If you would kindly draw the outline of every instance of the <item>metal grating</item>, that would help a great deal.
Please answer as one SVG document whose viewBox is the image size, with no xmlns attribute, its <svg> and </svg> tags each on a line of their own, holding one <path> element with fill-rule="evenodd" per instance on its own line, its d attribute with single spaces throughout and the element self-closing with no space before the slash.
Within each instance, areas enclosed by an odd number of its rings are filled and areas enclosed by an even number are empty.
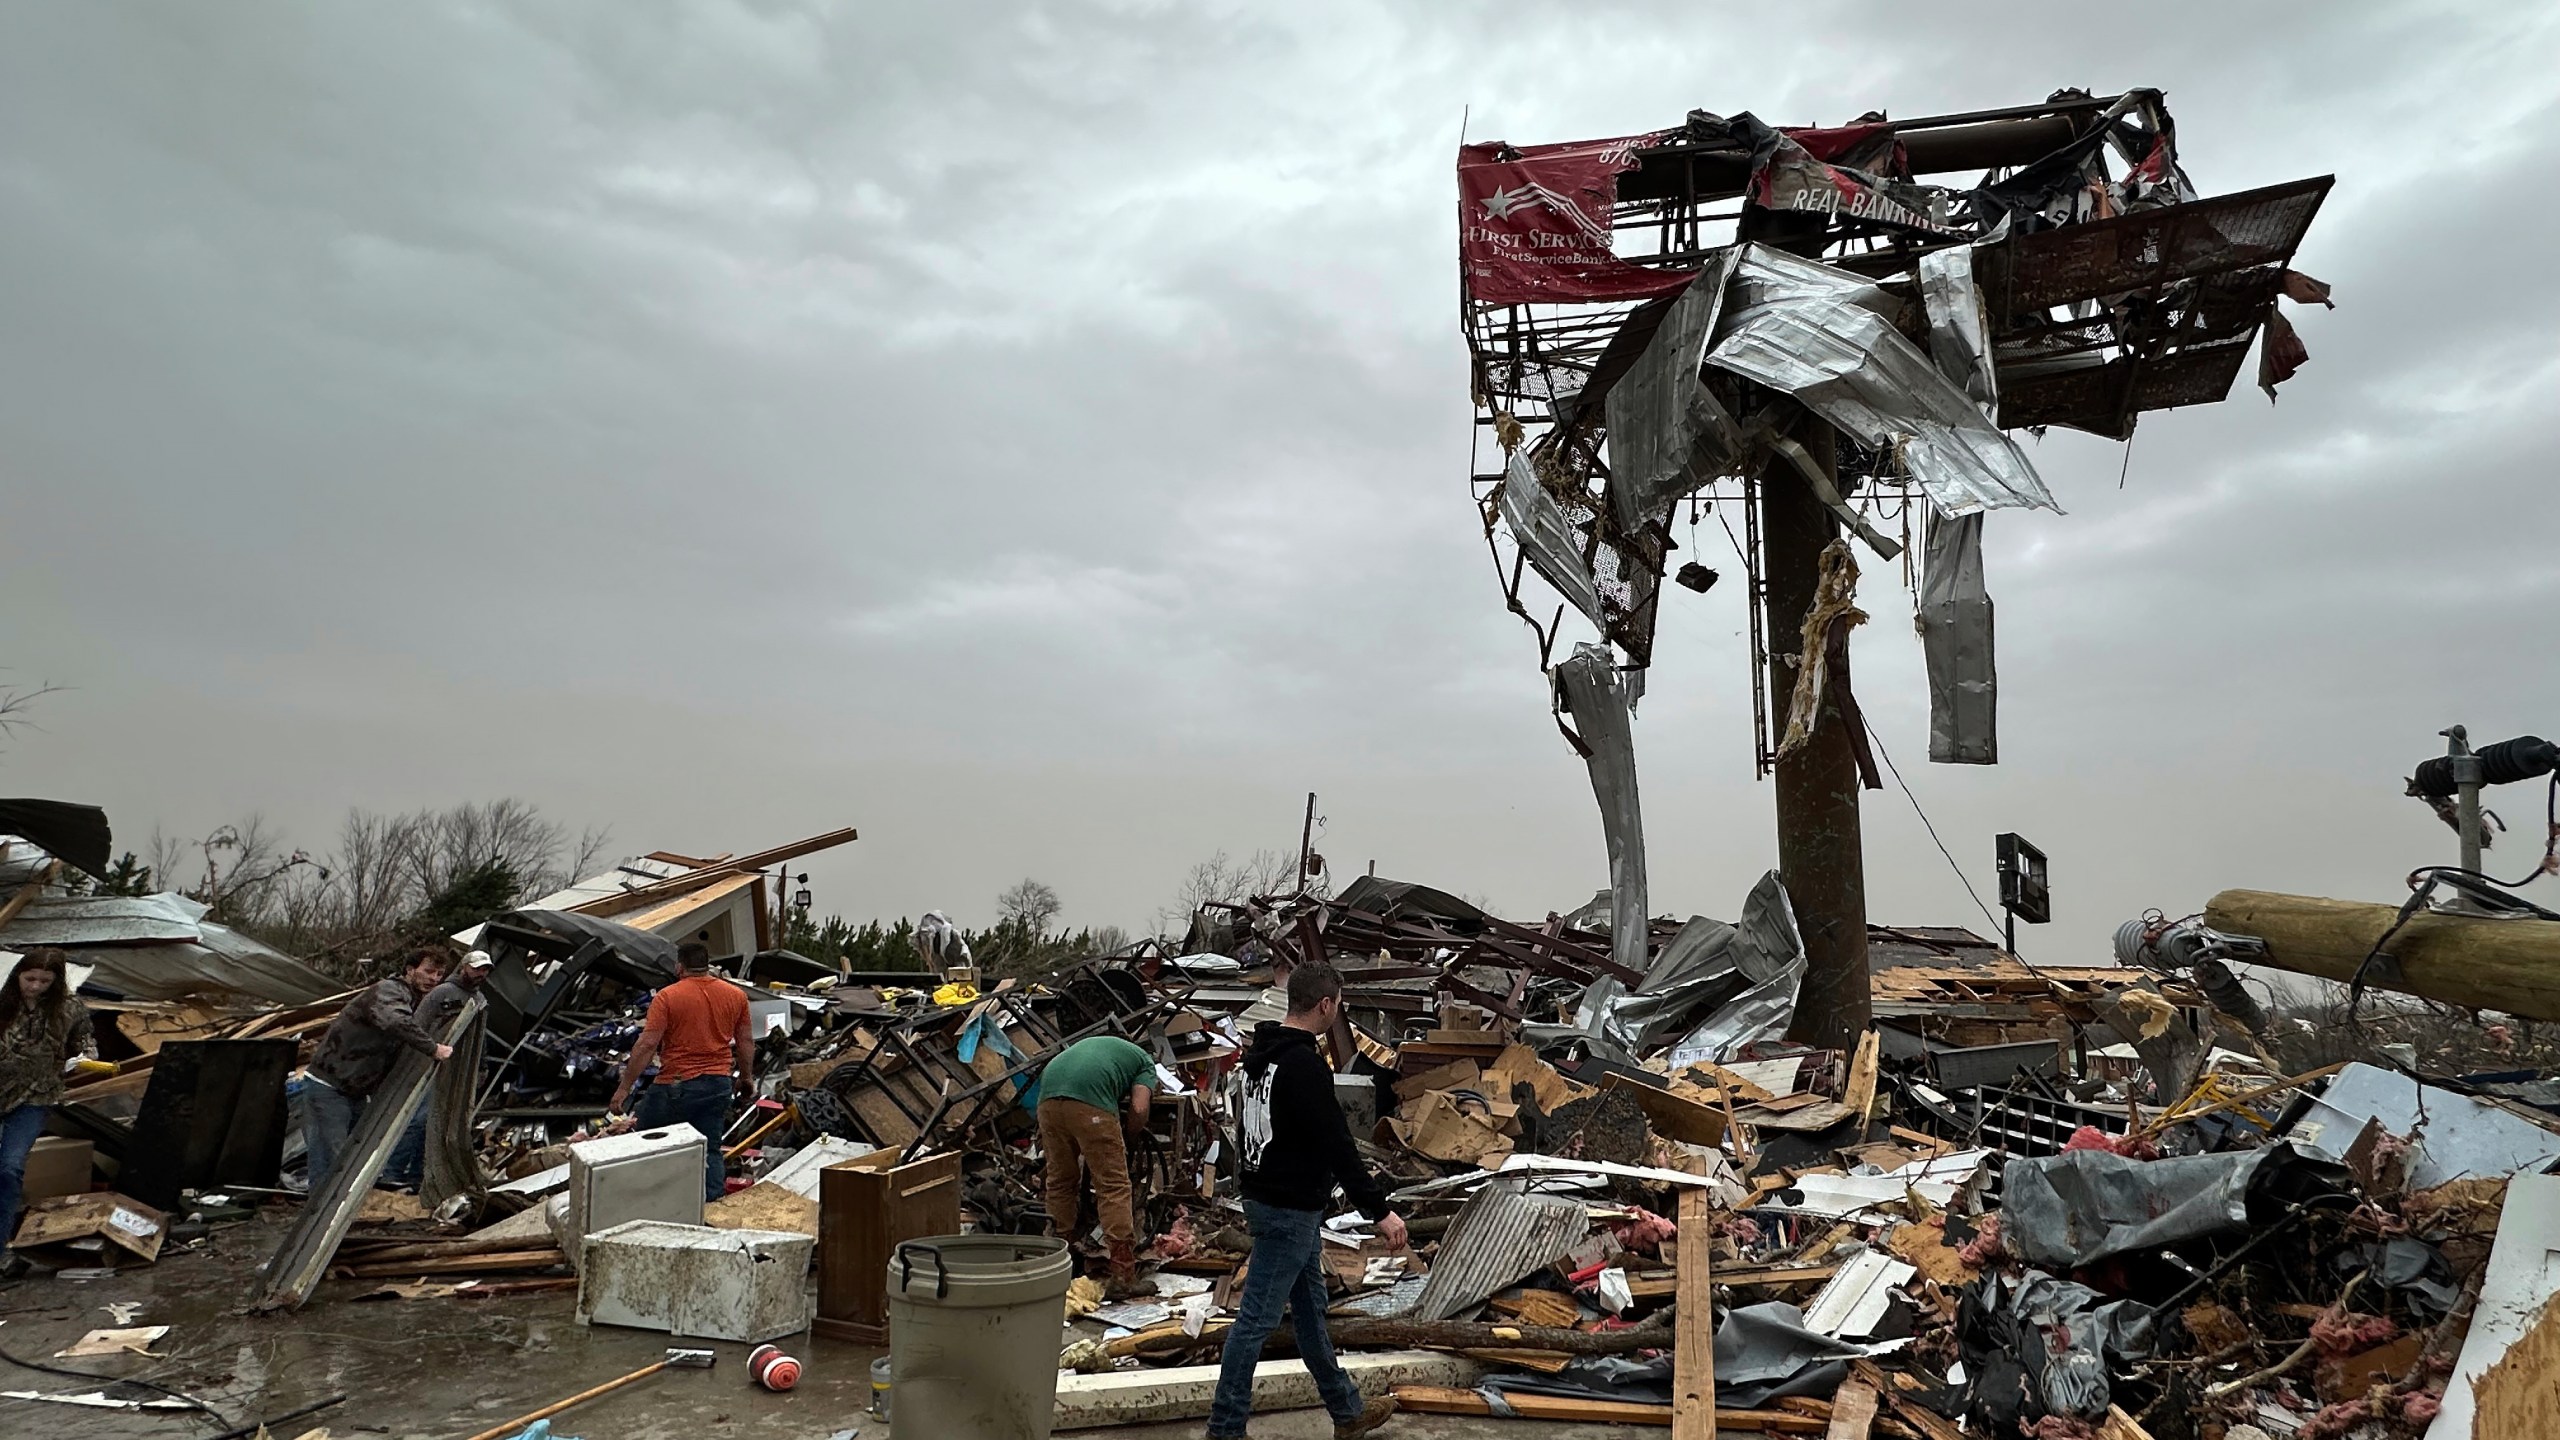
<svg viewBox="0 0 2560 1440">
<path fill-rule="evenodd" d="M 2039 317 L 2052 306 L 2169 285 L 2179 280 L 2282 262 L 2293 254 L 2335 178 L 2324 176 L 2034 233 L 1981 249 L 1975 271 L 1997 327 Z"/>
</svg>

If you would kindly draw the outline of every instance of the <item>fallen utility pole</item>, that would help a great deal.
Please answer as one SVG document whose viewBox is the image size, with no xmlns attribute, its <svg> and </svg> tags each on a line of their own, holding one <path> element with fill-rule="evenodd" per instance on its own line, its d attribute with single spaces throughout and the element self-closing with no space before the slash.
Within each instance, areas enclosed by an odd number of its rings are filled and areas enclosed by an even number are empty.
<svg viewBox="0 0 2560 1440">
<path fill-rule="evenodd" d="M 2253 963 L 2343 983 L 2353 981 L 2362 968 L 2367 985 L 2469 1008 L 2496 1010 L 2531 1020 L 2560 1020 L 2560 921 L 2481 917 L 2421 910 L 2387 938 L 2400 912 L 2396 906 L 2231 889 L 2214 896 L 2205 909 L 2206 924 L 2216 930 L 2263 939 L 2268 953 L 2250 957 Z M 2385 957 L 2364 968 L 2379 944 Z"/>
</svg>

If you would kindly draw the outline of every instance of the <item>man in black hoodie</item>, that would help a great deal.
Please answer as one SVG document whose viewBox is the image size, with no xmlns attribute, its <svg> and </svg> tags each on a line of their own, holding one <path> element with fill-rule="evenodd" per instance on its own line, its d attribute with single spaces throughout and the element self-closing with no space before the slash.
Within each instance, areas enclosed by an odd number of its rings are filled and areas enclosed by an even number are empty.
<svg viewBox="0 0 2560 1440">
<path fill-rule="evenodd" d="M 1298 966 L 1287 979 L 1287 1018 L 1259 1024 L 1243 1061 L 1244 1091 L 1239 1117 L 1243 1198 L 1254 1245 L 1235 1321 L 1225 1340 L 1221 1374 L 1206 1432 L 1211 1440 L 1242 1438 L 1251 1409 L 1253 1371 L 1285 1308 L 1293 1318 L 1299 1352 L 1334 1422 L 1335 1440 L 1351 1440 L 1383 1425 L 1396 1408 L 1391 1397 L 1367 1403 L 1335 1359 L 1324 1319 L 1328 1303 L 1322 1256 L 1325 1211 L 1337 1183 L 1391 1248 L 1404 1245 L 1406 1230 L 1362 1160 L 1333 1093 L 1333 1072 L 1317 1047 L 1317 1038 L 1331 1029 L 1340 1009 L 1341 983 L 1332 965 L 1319 961 Z"/>
</svg>

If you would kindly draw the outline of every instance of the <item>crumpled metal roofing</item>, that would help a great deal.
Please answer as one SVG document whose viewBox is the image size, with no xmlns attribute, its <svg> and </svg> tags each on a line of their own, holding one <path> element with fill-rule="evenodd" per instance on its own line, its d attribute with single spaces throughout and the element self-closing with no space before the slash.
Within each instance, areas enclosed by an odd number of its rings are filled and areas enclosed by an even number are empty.
<svg viewBox="0 0 2560 1440">
<path fill-rule="evenodd" d="M 207 994 L 239 995 L 280 1005 L 304 1004 L 336 994 L 348 987 L 295 958 L 229 928 L 203 919 L 208 907 L 185 896 L 165 893 L 134 897 L 48 897 L 35 900 L 0 932 L 0 949 L 22 951 L 39 946 L 66 947 L 90 970 L 87 983 L 129 999 L 172 1000 Z"/>
<path fill-rule="evenodd" d="M 1563 510 L 1539 482 L 1525 447 L 1511 452 L 1496 500 L 1500 515 L 1532 567 L 1603 634 L 1609 629 L 1594 577 Z"/>
<path fill-rule="evenodd" d="M 1438 1320 L 1451 1318 L 1473 1308 L 1502 1288 L 1563 1257 L 1591 1229 L 1586 1207 L 1580 1200 L 1522 1193 L 1501 1183 L 1489 1183 L 1472 1195 L 1449 1226 L 1423 1289 L 1404 1318 Z"/>
<path fill-rule="evenodd" d="M 1949 516 L 2012 506 L 2059 508 L 2022 450 L 1890 323 L 1897 303 L 1861 276 L 1759 244 L 1741 246 L 1708 363 L 1795 397 L 1836 427 L 1867 445 L 1897 452 L 1916 484 Z"/>
</svg>

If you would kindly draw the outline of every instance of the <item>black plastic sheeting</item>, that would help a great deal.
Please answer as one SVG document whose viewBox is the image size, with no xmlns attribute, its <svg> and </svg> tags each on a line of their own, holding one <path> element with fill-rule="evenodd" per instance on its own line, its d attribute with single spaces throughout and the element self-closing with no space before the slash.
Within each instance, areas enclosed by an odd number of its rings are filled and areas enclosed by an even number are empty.
<svg viewBox="0 0 2560 1440">
<path fill-rule="evenodd" d="M 0 800 L 0 834 L 19 836 L 76 869 L 92 876 L 103 876 L 111 864 L 112 838 L 108 818 L 101 807 L 68 802 L 21 798 Z"/>
<path fill-rule="evenodd" d="M 2055 1413 L 2087 1420 L 2103 1417 L 2112 1401 L 2110 1373 L 2123 1373 L 2153 1352 L 2154 1318 L 2150 1309 L 2132 1300 L 2108 1300 L 2088 1287 L 2033 1271 L 2012 1282 L 1994 1274 L 1965 1288 L 1957 1314 L 1958 1339 L 1967 1374 L 1964 1408 L 1976 1434 L 2020 1434 L 2021 1424 Z"/>
<path fill-rule="evenodd" d="M 2341 1186 L 2347 1173 L 2341 1166 L 2309 1158 L 2282 1142 L 2257 1150 L 2138 1160 L 2101 1150 L 2069 1151 L 2051 1156 L 2013 1159 L 2005 1166 L 2001 1202 L 2002 1234 L 2007 1247 L 2030 1265 L 2064 1270 L 2251 1228 L 2254 1208 L 2272 1210 L 2286 1198 Z"/>
<path fill-rule="evenodd" d="M 1715 1334 L 1714 1347 L 1717 1404 L 1724 1408 L 1753 1409 L 1781 1396 L 1831 1396 L 1847 1376 L 1849 1362 L 1873 1353 L 1869 1347 L 1809 1331 L 1796 1305 L 1770 1302 L 1729 1310 Z M 1649 1360 L 1620 1356 L 1578 1357 L 1554 1375 L 1506 1374 L 1486 1378 L 1477 1389 L 1500 1409 L 1500 1397 L 1507 1393 L 1552 1395 L 1659 1404 L 1672 1404 L 1673 1360 L 1668 1354 Z"/>
</svg>

